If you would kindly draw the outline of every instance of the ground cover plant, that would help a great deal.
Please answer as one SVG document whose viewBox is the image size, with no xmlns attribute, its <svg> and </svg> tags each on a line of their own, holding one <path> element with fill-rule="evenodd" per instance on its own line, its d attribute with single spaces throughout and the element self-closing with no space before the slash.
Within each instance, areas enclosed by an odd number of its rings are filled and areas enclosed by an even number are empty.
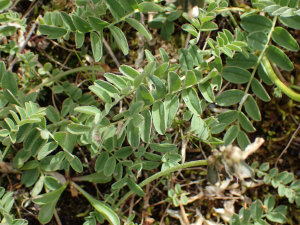
<svg viewBox="0 0 300 225">
<path fill-rule="evenodd" d="M 1 224 L 172 224 L 299 224 L 300 189 L 299 146 L 297 136 L 299 128 L 299 100 L 298 31 L 300 27 L 299 0 L 257 0 L 241 2 L 221 0 L 201 1 L 85 0 L 67 1 L 61 0 L 49 1 L 1 0 L 0 35 L 2 39 L 0 70 L 1 91 L 0 96 L 0 167 L 2 175 L 0 191 Z"/>
</svg>

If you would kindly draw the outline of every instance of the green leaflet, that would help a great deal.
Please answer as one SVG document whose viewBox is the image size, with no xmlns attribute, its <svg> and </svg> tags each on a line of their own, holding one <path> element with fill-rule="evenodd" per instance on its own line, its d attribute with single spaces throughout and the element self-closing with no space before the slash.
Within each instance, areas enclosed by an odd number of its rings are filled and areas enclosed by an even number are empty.
<svg viewBox="0 0 300 225">
<path fill-rule="evenodd" d="M 121 29 L 115 26 L 109 26 L 108 28 L 122 51 L 124 55 L 127 55 L 129 51 L 129 49 L 127 41 L 125 36 Z"/>
<path fill-rule="evenodd" d="M 55 150 L 58 146 L 59 145 L 55 142 L 50 142 L 46 144 L 45 144 L 38 153 L 37 159 L 40 160 L 42 159 L 48 155 Z"/>
<path fill-rule="evenodd" d="M 123 90 L 127 88 L 127 85 L 125 79 L 122 78 L 122 76 L 120 76 L 110 73 L 105 73 L 105 75 L 104 75 L 107 80 L 111 83 L 115 85 L 118 89 L 122 91 Z"/>
<path fill-rule="evenodd" d="M 253 93 L 257 95 L 261 100 L 266 101 L 266 102 L 271 100 L 270 96 L 268 94 L 264 88 L 259 81 L 255 78 L 254 77 L 251 83 L 251 86 Z"/>
<path fill-rule="evenodd" d="M 46 114 L 48 118 L 51 122 L 56 123 L 60 121 L 60 117 L 58 113 L 54 107 L 50 105 L 51 106 L 48 106 L 46 110 Z"/>
<path fill-rule="evenodd" d="M 6 67 L 3 61 L 1 61 L 0 64 L 0 83 L 2 80 L 3 74 L 5 73 L 6 69 Z"/>
<path fill-rule="evenodd" d="M 232 83 L 238 84 L 242 84 L 247 82 L 250 80 L 251 76 L 250 72 L 249 72 L 246 70 L 239 67 L 224 67 L 226 68 L 223 68 L 221 75 L 222 73 L 223 78 Z"/>
<path fill-rule="evenodd" d="M 76 48 L 79 48 L 83 45 L 85 37 L 85 34 L 78 31 L 76 31 L 75 36 Z"/>
<path fill-rule="evenodd" d="M 138 147 L 140 142 L 140 137 L 139 128 L 134 126 L 133 121 L 131 120 L 128 125 L 127 128 L 127 139 L 129 143 L 132 147 Z"/>
<path fill-rule="evenodd" d="M 139 131 L 141 136 L 141 140 L 142 138 L 143 142 L 148 143 L 150 138 L 152 123 L 152 119 L 151 115 L 150 110 L 146 109 L 141 112 L 141 114 L 144 118 L 145 122 L 144 123 L 140 128 L 139 126 Z"/>
<path fill-rule="evenodd" d="M 177 95 L 168 94 L 165 99 L 164 103 L 166 119 L 166 127 L 170 127 L 174 117 L 175 116 L 179 106 L 179 99 Z"/>
<path fill-rule="evenodd" d="M 267 219 L 273 222 L 280 223 L 282 224 L 287 222 L 285 221 L 287 220 L 285 216 L 282 213 L 278 212 L 269 212 L 266 217 L 267 217 Z"/>
<path fill-rule="evenodd" d="M 164 12 L 164 9 L 159 5 L 152 2 L 143 2 L 138 5 L 138 7 L 139 11 L 144 13 L 151 12 Z"/>
<path fill-rule="evenodd" d="M 89 23 L 94 30 L 97 31 L 101 32 L 103 29 L 109 25 L 109 23 L 98 18 L 93 16 L 89 16 L 88 19 Z"/>
<path fill-rule="evenodd" d="M 124 147 L 120 149 L 118 149 L 115 153 L 115 157 L 120 158 L 126 158 L 133 153 L 133 148 L 131 147 Z"/>
<path fill-rule="evenodd" d="M 189 24 L 184 24 L 182 27 L 182 29 L 190 33 L 194 36 L 197 37 L 198 35 L 198 33 L 196 29 L 193 25 Z"/>
<path fill-rule="evenodd" d="M 281 27 L 275 27 L 273 32 L 272 33 L 272 37 L 273 41 L 277 43 L 279 45 L 288 49 L 292 51 L 297 51 L 299 50 L 299 46 L 297 42 L 296 41 L 287 30 Z"/>
<path fill-rule="evenodd" d="M 155 85 L 155 89 L 154 90 L 153 89 L 151 93 L 155 100 L 160 99 L 164 97 L 166 95 L 167 91 L 165 84 L 157 77 L 153 75 L 150 75 L 149 77 Z"/>
<path fill-rule="evenodd" d="M 78 31 L 82 33 L 86 33 L 92 31 L 93 28 L 92 28 L 88 22 L 78 16 L 74 15 L 72 15 L 72 19 L 75 26 Z"/>
<path fill-rule="evenodd" d="M 216 30 L 218 29 L 218 25 L 216 23 L 212 22 L 205 22 L 207 23 L 203 23 L 201 26 L 200 30 L 203 31 L 211 31 Z"/>
<path fill-rule="evenodd" d="M 39 195 L 33 198 L 33 202 L 37 204 L 44 205 L 42 204 L 47 204 L 53 201 L 54 200 L 59 198 L 61 194 L 64 190 L 67 187 L 68 183 L 66 183 L 58 189 L 41 195 Z"/>
<path fill-rule="evenodd" d="M 57 198 L 52 201 L 42 206 L 39 212 L 38 217 L 39 221 L 44 224 L 49 222 L 52 218 L 54 213 L 56 204 L 59 199 L 60 198 Z"/>
<path fill-rule="evenodd" d="M 249 120 L 245 115 L 243 112 L 239 112 L 238 120 L 242 127 L 244 129 L 248 132 L 254 132 L 255 130 L 255 129 Z"/>
<path fill-rule="evenodd" d="M 128 66 L 124 65 L 123 65 L 121 66 L 120 67 L 120 72 L 130 79 L 131 80 L 133 81 L 134 79 L 135 78 L 140 75 L 140 73 L 134 69 Z"/>
<path fill-rule="evenodd" d="M 0 35 L 3 36 L 10 36 L 15 33 L 16 33 L 16 27 L 14 26 L 5 26 L 4 28 L 3 26 L 0 30 Z M 58 29 L 56 29 L 57 33 L 58 32 Z M 59 29 L 61 32 L 62 30 L 63 29 Z M 50 34 L 48 37 L 49 39 Z"/>
<path fill-rule="evenodd" d="M 144 122 L 144 117 L 142 115 L 138 114 L 134 114 L 132 118 L 133 125 L 136 127 L 140 127 L 144 124 L 145 120 Z"/>
<path fill-rule="evenodd" d="M 105 0 L 105 2 L 108 6 L 114 18 L 119 21 L 121 18 L 125 16 L 125 11 L 124 9 L 118 1 L 114 0 Z"/>
<path fill-rule="evenodd" d="M 108 177 L 112 175 L 115 169 L 116 163 L 116 159 L 113 157 L 109 157 L 105 163 L 104 168 L 104 175 Z"/>
<path fill-rule="evenodd" d="M 68 160 L 70 164 L 70 165 L 76 172 L 81 173 L 83 170 L 83 166 L 80 160 L 77 156 L 73 155 L 73 159 L 69 160 Z"/>
<path fill-rule="evenodd" d="M 188 50 L 191 55 L 192 55 L 194 62 L 194 66 L 199 66 L 203 61 L 203 56 L 200 54 L 199 54 L 201 51 L 198 46 L 194 45 L 189 45 Z"/>
<path fill-rule="evenodd" d="M 262 51 L 265 47 L 268 41 L 268 37 L 267 36 L 264 32 L 260 31 L 255 32 L 251 33 L 247 37 L 249 45 L 254 49 L 257 50 Z"/>
<path fill-rule="evenodd" d="M 81 188 L 77 185 L 74 183 L 72 183 L 73 186 L 84 195 L 94 208 L 103 215 L 108 220 L 110 224 L 115 225 L 120 225 L 120 221 L 118 216 L 117 215 L 110 207 L 103 203 L 97 200 Z"/>
<path fill-rule="evenodd" d="M 105 164 L 109 157 L 109 156 L 108 152 L 102 152 L 98 157 L 95 164 L 95 171 L 100 172 L 104 169 Z"/>
<path fill-rule="evenodd" d="M 237 142 L 241 149 L 244 150 L 245 150 L 248 145 L 251 144 L 251 143 L 247 135 L 244 131 L 239 131 L 237 138 Z"/>
<path fill-rule="evenodd" d="M 137 90 L 136 95 L 137 101 L 144 101 L 146 107 L 147 106 L 148 106 L 152 104 L 154 100 L 152 96 L 146 87 L 145 87 L 141 85 Z"/>
<path fill-rule="evenodd" d="M 208 139 L 209 135 L 209 131 L 210 133 L 208 126 L 206 124 L 199 116 L 193 115 L 191 123 L 191 127 L 194 132 L 200 139 L 204 141 Z"/>
<path fill-rule="evenodd" d="M 130 189 L 139 196 L 144 197 L 145 195 L 145 194 L 142 189 L 142 188 L 137 185 L 131 178 L 127 178 L 127 183 Z"/>
<path fill-rule="evenodd" d="M 170 60 L 168 55 L 166 51 L 162 48 L 159 49 L 159 50 L 161 58 L 164 63 L 167 62 L 171 61 Z"/>
<path fill-rule="evenodd" d="M 174 72 L 169 72 L 168 77 L 168 92 L 171 93 L 175 91 L 179 90 L 179 89 L 181 86 L 181 81 L 179 76 Z"/>
<path fill-rule="evenodd" d="M 225 134 L 223 139 L 224 141 L 225 146 L 226 146 L 232 143 L 236 138 L 239 132 L 239 130 L 238 126 L 234 125 L 230 127 Z"/>
<path fill-rule="evenodd" d="M 64 12 L 61 12 L 60 14 L 63 21 L 65 27 L 69 30 L 73 32 L 77 31 L 76 30 L 76 29 L 72 20 L 71 16 L 68 14 Z"/>
<path fill-rule="evenodd" d="M 247 98 L 247 99 L 244 104 L 245 110 L 248 115 L 254 120 L 256 121 L 260 121 L 261 119 L 261 117 L 259 109 L 256 102 L 253 98 L 253 97 L 249 95 Z"/>
<path fill-rule="evenodd" d="M 291 71 L 294 67 L 292 63 L 282 50 L 281 51 L 278 47 L 271 45 L 269 45 L 266 50 L 266 52 L 265 52 L 269 60 L 271 61 L 281 68 L 288 71 Z"/>
<path fill-rule="evenodd" d="M 269 77 L 266 71 L 266 69 L 261 62 L 258 67 L 258 74 L 260 78 L 261 78 L 263 82 L 269 85 L 272 85 L 273 83 L 273 82 Z"/>
<path fill-rule="evenodd" d="M 179 60 L 181 67 L 182 71 L 191 70 L 193 69 L 193 60 L 192 55 L 187 51 L 189 50 L 183 49 L 179 49 Z"/>
<path fill-rule="evenodd" d="M 18 85 L 13 73 L 9 72 L 11 71 L 7 71 L 3 74 L 1 82 L 4 95 L 8 101 L 14 104 L 16 104 L 16 103 L 20 105 L 19 101 L 15 98 L 18 96 Z"/>
<path fill-rule="evenodd" d="M 120 92 L 116 87 L 109 83 L 102 80 L 97 80 L 94 82 L 96 86 L 100 88 L 104 91 L 111 97 L 115 97 L 115 95 L 118 96 L 120 95 Z"/>
<path fill-rule="evenodd" d="M 165 153 L 174 151 L 178 151 L 176 145 L 170 144 L 165 144 L 155 143 L 151 143 L 150 146 L 151 149 L 155 151 Z"/>
<path fill-rule="evenodd" d="M 69 124 L 67 130 L 72 134 L 80 135 L 83 134 L 88 133 L 86 132 L 90 131 L 91 127 L 85 125 L 77 124 Z"/>
<path fill-rule="evenodd" d="M 35 140 L 30 150 L 32 156 L 36 156 L 39 152 L 45 145 L 47 142 L 48 141 L 40 137 L 39 137 L 36 139 Z"/>
<path fill-rule="evenodd" d="M 194 85 L 197 81 L 196 75 L 195 75 L 194 71 L 188 70 L 186 73 L 185 83 L 185 87 L 191 86 Z"/>
<path fill-rule="evenodd" d="M 131 25 L 133 27 L 140 33 L 145 36 L 148 40 L 151 40 L 152 38 L 152 36 L 148 29 L 140 22 L 139 21 L 132 18 L 126 18 L 125 21 Z"/>
<path fill-rule="evenodd" d="M 169 62 L 165 62 L 163 63 L 155 69 L 154 74 L 155 75 L 160 78 L 164 77 L 165 75 L 165 74 L 169 68 L 170 67 L 170 63 Z"/>
<path fill-rule="evenodd" d="M 166 127 L 166 117 L 164 103 L 160 101 L 153 103 L 152 112 L 152 114 L 154 126 L 157 132 L 162 135 L 165 133 Z"/>
<path fill-rule="evenodd" d="M 7 9 L 11 6 L 12 2 L 9 0 L 3 0 L 2 2 L 1 0 L 0 6 L 0 10 L 3 11 Z"/>
<path fill-rule="evenodd" d="M 120 0 L 120 4 L 123 6 L 126 11 L 131 12 L 136 9 L 138 8 L 138 2 L 137 4 L 136 0 Z"/>
<path fill-rule="evenodd" d="M 103 55 L 102 50 L 103 52 L 102 48 L 103 46 L 102 41 L 102 37 L 100 38 L 98 34 L 94 32 L 92 32 L 90 33 L 91 43 L 92 49 L 95 61 L 96 62 L 98 62 L 102 57 L 102 53 Z"/>
<path fill-rule="evenodd" d="M 234 110 L 229 110 L 227 111 L 222 113 L 217 116 L 216 119 L 221 123 L 226 123 L 224 124 L 228 125 L 234 122 L 238 117 L 238 112 Z"/>
<path fill-rule="evenodd" d="M 241 22 L 241 26 L 244 27 L 242 28 L 249 32 L 262 31 L 266 33 L 269 32 L 272 27 L 272 21 L 268 18 L 264 16 L 260 15 L 249 15 L 251 16 L 244 17 Z"/>
<path fill-rule="evenodd" d="M 135 113 L 139 113 L 142 109 L 144 105 L 144 102 L 142 101 L 139 101 L 135 102 L 131 104 L 129 109 L 130 115 L 134 115 Z"/>
<path fill-rule="evenodd" d="M 202 113 L 202 109 L 200 105 L 200 100 L 194 88 L 190 87 L 191 88 L 184 89 L 181 94 L 182 98 L 187 106 L 191 112 L 197 115 L 201 115 Z"/>
<path fill-rule="evenodd" d="M 100 114 L 101 112 L 98 108 L 91 106 L 78 106 L 80 107 L 76 107 L 74 110 L 74 111 L 87 114 L 92 115 Z"/>
<path fill-rule="evenodd" d="M 198 87 L 201 93 L 205 100 L 211 103 L 213 103 L 215 99 L 215 98 L 212 87 L 209 81 L 204 82 L 206 83 L 200 83 L 199 82 Z"/>
<path fill-rule="evenodd" d="M 215 101 L 217 105 L 222 106 L 229 106 L 240 102 L 242 99 L 244 95 L 244 92 L 240 90 L 232 89 L 227 91 L 222 92 L 219 96 L 217 96 Z"/>
<path fill-rule="evenodd" d="M 262 207 L 263 203 L 259 200 L 255 200 L 257 201 L 253 202 L 250 209 L 251 211 L 252 218 L 257 220 L 260 219 L 263 214 L 263 209 Z"/>
<path fill-rule="evenodd" d="M 300 28 L 300 19 L 299 21 L 300 16 L 298 15 L 290 17 L 283 18 L 285 17 L 279 17 L 280 22 L 281 22 L 285 25 L 291 28 L 293 28 L 299 30 Z"/>
</svg>

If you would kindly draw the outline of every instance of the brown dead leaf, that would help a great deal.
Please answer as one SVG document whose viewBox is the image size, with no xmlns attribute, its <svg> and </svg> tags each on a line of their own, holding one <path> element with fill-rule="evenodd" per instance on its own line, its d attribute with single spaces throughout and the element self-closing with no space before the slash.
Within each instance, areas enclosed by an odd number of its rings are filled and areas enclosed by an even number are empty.
<svg viewBox="0 0 300 225">
<path fill-rule="evenodd" d="M 13 171 L 14 169 L 12 163 L 2 162 L 0 163 L 0 167 L 3 173 L 8 173 Z"/>
<path fill-rule="evenodd" d="M 70 188 L 71 196 L 73 197 L 77 197 L 78 196 L 78 192 L 76 188 L 74 188 L 71 184 Z"/>
<path fill-rule="evenodd" d="M 106 72 L 111 72 L 111 68 L 106 64 L 101 62 L 94 62 L 90 64 L 93 65 L 100 65 L 105 71 Z"/>
<path fill-rule="evenodd" d="M 149 224 L 153 224 L 155 221 L 156 220 L 150 217 L 147 217 L 145 221 L 146 222 Z"/>
<path fill-rule="evenodd" d="M 255 141 L 246 147 L 245 151 L 242 152 L 242 158 L 245 160 L 249 155 L 253 153 L 260 148 L 260 146 L 264 143 L 264 139 L 262 138 L 256 138 Z"/>
</svg>

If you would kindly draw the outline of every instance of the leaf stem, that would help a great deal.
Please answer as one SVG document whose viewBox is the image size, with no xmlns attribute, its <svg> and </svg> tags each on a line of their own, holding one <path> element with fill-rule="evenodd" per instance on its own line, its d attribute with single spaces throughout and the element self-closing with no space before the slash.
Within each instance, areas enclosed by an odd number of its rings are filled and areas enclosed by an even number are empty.
<svg viewBox="0 0 300 225">
<path fill-rule="evenodd" d="M 266 70 L 269 77 L 275 84 L 280 90 L 292 99 L 296 101 L 300 102 L 300 94 L 299 94 L 295 92 L 284 84 L 276 75 L 267 57 L 265 56 L 263 56 L 262 59 L 262 63 Z"/>
<path fill-rule="evenodd" d="M 251 84 L 256 72 L 260 62 L 261 62 L 266 50 L 268 46 L 269 45 L 267 44 L 266 44 L 263 50 L 261 51 L 257 61 L 257 63 L 254 69 L 253 70 L 250 78 L 244 93 L 247 94 L 250 88 Z M 267 43 L 270 43 L 269 42 L 271 38 L 272 34 L 272 33 L 274 30 L 277 20 L 277 16 L 274 16 L 272 23 L 272 27 L 268 35 L 267 39 Z M 244 102 L 240 102 L 239 106 L 238 111 L 241 111 L 242 109 L 242 107 L 245 101 Z"/>
<path fill-rule="evenodd" d="M 166 175 L 167 175 L 175 171 L 191 167 L 194 167 L 207 165 L 207 161 L 205 160 L 197 160 L 195 161 L 187 162 L 170 168 L 155 174 L 145 180 L 138 185 L 141 187 L 141 188 L 148 184 L 154 180 Z M 124 195 L 120 200 L 113 208 L 115 210 L 128 198 L 135 192 L 132 191 L 130 191 Z"/>
<path fill-rule="evenodd" d="M 99 65 L 90 65 L 92 66 L 87 66 L 84 68 L 85 67 L 80 67 L 73 69 L 60 73 L 58 75 L 51 77 L 53 78 L 47 79 L 43 82 L 37 86 L 27 93 L 27 95 L 33 92 L 35 92 L 44 86 L 52 82 L 62 78 L 63 77 L 73 73 L 78 73 L 76 72 L 82 71 L 86 69 L 87 70 L 93 70 L 104 71 L 104 69 Z"/>
<path fill-rule="evenodd" d="M 2 152 L 2 157 L 0 159 L 0 164 L 2 162 L 6 155 L 10 147 L 10 145 L 6 146 L 6 147 L 3 153 Z"/>
<path fill-rule="evenodd" d="M 260 10 L 256 9 L 251 9 L 236 7 L 226 7 L 228 8 L 223 8 L 215 10 L 218 12 L 228 11 L 232 11 L 247 12 L 252 12 L 250 11 L 254 12 L 258 12 Z"/>
</svg>

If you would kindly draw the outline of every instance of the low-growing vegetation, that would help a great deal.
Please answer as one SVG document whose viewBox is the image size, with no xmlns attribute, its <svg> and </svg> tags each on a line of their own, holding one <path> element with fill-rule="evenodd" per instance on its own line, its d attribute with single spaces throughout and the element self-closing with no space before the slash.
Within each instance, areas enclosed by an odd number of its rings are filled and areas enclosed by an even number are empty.
<svg viewBox="0 0 300 225">
<path fill-rule="evenodd" d="M 153 1 L 149 0 L 54 0 L 50 1 L 0 0 L 0 31 L 1 40 L 0 85 L 0 170 L 2 174 L 0 186 L 0 214 L 1 224 L 13 225 L 30 224 L 114 224 L 180 224 L 184 225 L 219 224 L 243 225 L 284 224 L 299 224 L 300 196 L 299 139 L 297 135 L 299 128 L 299 47 L 300 13 L 298 0 L 254 0 L 250 1 L 202 0 Z"/>
</svg>

